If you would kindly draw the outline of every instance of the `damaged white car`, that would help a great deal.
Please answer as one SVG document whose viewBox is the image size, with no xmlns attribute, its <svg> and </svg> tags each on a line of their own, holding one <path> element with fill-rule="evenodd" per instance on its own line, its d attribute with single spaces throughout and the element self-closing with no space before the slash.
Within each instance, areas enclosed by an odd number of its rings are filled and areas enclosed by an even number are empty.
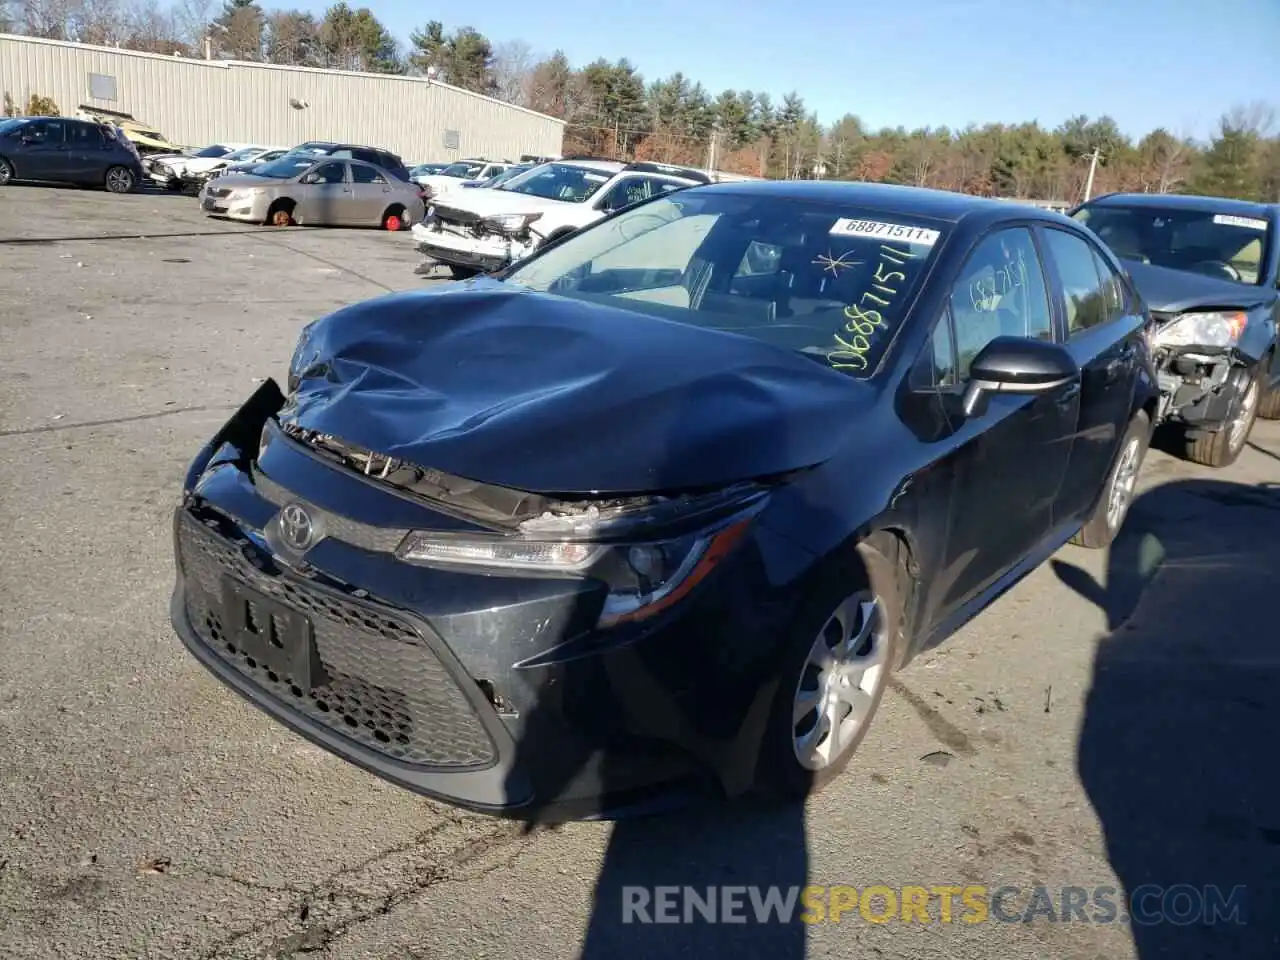
<svg viewBox="0 0 1280 960">
<path fill-rule="evenodd" d="M 536 167 L 496 188 L 478 188 L 452 192 L 429 205 L 424 221 L 411 230 L 418 250 L 427 258 L 417 271 L 425 275 L 446 267 L 456 280 L 498 270 L 525 258 L 545 243 L 555 241 L 612 213 L 662 193 L 712 181 L 703 171 L 645 162 L 633 163 L 589 158 L 572 158 Z"/>
</svg>

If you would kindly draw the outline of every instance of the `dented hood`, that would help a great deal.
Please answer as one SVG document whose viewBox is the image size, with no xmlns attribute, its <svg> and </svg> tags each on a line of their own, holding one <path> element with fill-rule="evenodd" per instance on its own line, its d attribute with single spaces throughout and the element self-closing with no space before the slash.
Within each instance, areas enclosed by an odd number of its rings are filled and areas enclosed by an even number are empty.
<svg viewBox="0 0 1280 960">
<path fill-rule="evenodd" d="M 303 375 L 280 419 L 398 459 L 482 482 L 543 494 L 638 493 L 717 486 L 814 465 L 832 456 L 872 389 L 803 355 L 743 337 L 672 322 L 621 309 L 538 293 L 483 278 L 430 291 L 389 296 L 345 308 L 312 324 L 299 351 Z"/>
<path fill-rule="evenodd" d="M 1124 264 L 1143 298 L 1151 310 L 1162 313 L 1178 313 L 1197 308 L 1233 308 L 1246 310 L 1253 307 L 1274 302 L 1276 294 L 1266 288 L 1125 259 Z"/>
</svg>

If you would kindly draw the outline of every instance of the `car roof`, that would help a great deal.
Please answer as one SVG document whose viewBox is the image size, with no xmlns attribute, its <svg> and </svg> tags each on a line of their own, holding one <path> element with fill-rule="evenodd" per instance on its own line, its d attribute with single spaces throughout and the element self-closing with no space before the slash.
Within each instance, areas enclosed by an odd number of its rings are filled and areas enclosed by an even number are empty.
<svg viewBox="0 0 1280 960">
<path fill-rule="evenodd" d="M 1275 216 L 1280 212 L 1280 204 L 1270 204 L 1227 198 L 1198 195 L 1119 193 L 1112 193 L 1094 199 L 1085 205 L 1090 206 L 1121 206 L 1229 214 L 1260 217 Z"/>
<path fill-rule="evenodd" d="M 782 181 L 761 180 L 725 182 L 696 187 L 701 191 L 709 190 L 747 196 L 770 196 L 793 200 L 850 205 L 954 223 L 972 214 L 993 220 L 1026 219 L 1074 223 L 1061 215 L 1036 207 L 942 190 L 889 184 L 845 181 Z"/>
<path fill-rule="evenodd" d="M 620 161 L 563 159 L 551 162 L 567 166 L 576 167 L 610 173 L 617 173 L 625 169 L 626 164 Z"/>
</svg>

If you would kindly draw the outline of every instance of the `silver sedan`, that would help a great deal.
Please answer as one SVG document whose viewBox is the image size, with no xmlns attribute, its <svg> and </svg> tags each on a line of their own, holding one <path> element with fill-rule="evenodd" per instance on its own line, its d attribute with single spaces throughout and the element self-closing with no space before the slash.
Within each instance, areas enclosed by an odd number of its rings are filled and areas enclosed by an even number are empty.
<svg viewBox="0 0 1280 960">
<path fill-rule="evenodd" d="M 318 157 L 312 154 L 288 154 L 272 162 L 255 167 L 252 172 L 229 174 L 211 180 L 200 190 L 199 203 L 208 215 L 241 221 L 281 226 L 292 225 L 375 226 L 396 232 L 424 219 L 426 206 L 419 186 L 399 179 L 378 166 L 363 161 Z"/>
</svg>

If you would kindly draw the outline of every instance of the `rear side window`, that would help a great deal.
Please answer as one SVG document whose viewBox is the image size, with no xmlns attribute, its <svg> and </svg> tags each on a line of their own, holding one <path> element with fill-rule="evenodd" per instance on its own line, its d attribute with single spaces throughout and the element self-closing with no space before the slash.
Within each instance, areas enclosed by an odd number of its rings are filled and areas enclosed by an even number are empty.
<svg viewBox="0 0 1280 960">
<path fill-rule="evenodd" d="M 1119 276 L 1104 259 L 1100 253 L 1091 246 L 1095 267 L 1101 281 L 1105 314 L 1104 323 L 1122 318 L 1127 312 L 1127 301 L 1123 282 Z"/>
<path fill-rule="evenodd" d="M 354 183 L 359 184 L 382 184 L 386 182 L 376 168 L 362 164 L 351 164 L 352 178 Z"/>
<path fill-rule="evenodd" d="M 74 124 L 69 127 L 69 141 L 72 145 L 86 148 L 101 147 L 104 141 L 101 129 L 95 125 L 87 124 Z"/>
<path fill-rule="evenodd" d="M 1073 335 L 1096 326 L 1109 320 L 1107 299 L 1096 264 L 1096 258 L 1088 243 L 1082 238 L 1058 229 L 1049 228 L 1044 232 L 1049 252 L 1055 263 L 1062 283 L 1065 304 L 1068 334 Z"/>
</svg>

